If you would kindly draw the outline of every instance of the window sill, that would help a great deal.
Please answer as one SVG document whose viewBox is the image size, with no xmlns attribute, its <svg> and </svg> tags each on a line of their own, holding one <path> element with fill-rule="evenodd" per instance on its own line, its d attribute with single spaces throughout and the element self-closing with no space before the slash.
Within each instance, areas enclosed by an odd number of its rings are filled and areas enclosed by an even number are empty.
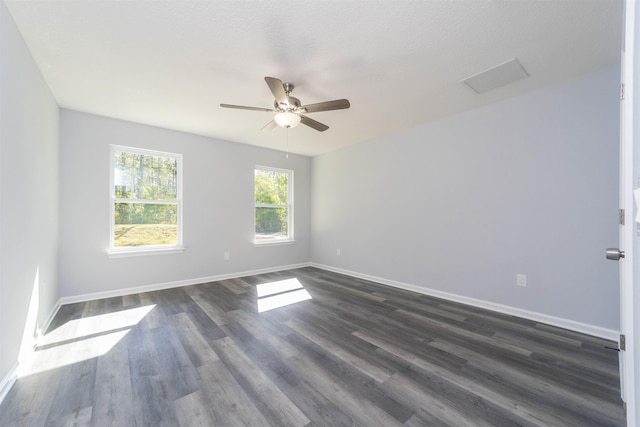
<svg viewBox="0 0 640 427">
<path fill-rule="evenodd" d="M 154 255 L 171 254 L 182 253 L 186 249 L 182 246 L 155 246 L 153 247 L 139 248 L 117 249 L 112 249 L 106 252 L 109 258 L 118 258 L 127 257 L 141 256 Z"/>
<path fill-rule="evenodd" d="M 274 246 L 283 245 L 294 244 L 295 240 L 291 239 L 281 240 L 274 239 L 272 240 L 266 240 L 258 241 L 254 240 L 254 246 Z"/>
</svg>

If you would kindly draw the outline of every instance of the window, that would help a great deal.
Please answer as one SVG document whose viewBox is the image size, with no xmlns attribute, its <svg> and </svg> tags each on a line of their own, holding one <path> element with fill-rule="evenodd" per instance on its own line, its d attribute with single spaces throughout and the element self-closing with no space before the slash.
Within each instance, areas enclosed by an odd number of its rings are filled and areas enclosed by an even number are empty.
<svg viewBox="0 0 640 427">
<path fill-rule="evenodd" d="M 154 250 L 170 250 L 181 249 L 182 241 L 181 218 L 182 214 L 181 187 L 182 183 L 182 155 L 117 146 L 111 146 L 111 243 L 110 248 L 112 253 L 127 253 Z"/>
<path fill-rule="evenodd" d="M 269 243 L 289 241 L 293 241 L 293 171 L 266 167 L 256 166 L 254 180 L 255 212 L 255 243 Z"/>
</svg>

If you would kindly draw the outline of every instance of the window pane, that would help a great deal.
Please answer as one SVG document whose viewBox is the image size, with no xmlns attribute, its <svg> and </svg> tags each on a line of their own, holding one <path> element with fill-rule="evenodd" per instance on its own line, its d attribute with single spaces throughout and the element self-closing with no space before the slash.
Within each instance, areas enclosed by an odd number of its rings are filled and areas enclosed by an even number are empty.
<svg viewBox="0 0 640 427">
<path fill-rule="evenodd" d="M 256 225 L 255 236 L 256 240 L 288 238 L 288 208 L 274 208 L 256 207 Z"/>
<path fill-rule="evenodd" d="M 120 198 L 155 200 L 175 200 L 177 196 L 177 174 L 178 162 L 176 158 L 158 156 L 121 151 L 114 151 L 114 175 L 115 197 Z"/>
<path fill-rule="evenodd" d="M 289 174 L 285 172 L 255 169 L 255 202 L 274 205 L 284 205 L 288 204 L 288 186 Z"/>
<path fill-rule="evenodd" d="M 158 245 L 163 244 L 177 244 L 177 205 L 171 204 L 116 203 L 115 204 L 114 215 L 115 219 L 114 230 L 114 246 L 118 247 L 127 246 Z"/>
</svg>

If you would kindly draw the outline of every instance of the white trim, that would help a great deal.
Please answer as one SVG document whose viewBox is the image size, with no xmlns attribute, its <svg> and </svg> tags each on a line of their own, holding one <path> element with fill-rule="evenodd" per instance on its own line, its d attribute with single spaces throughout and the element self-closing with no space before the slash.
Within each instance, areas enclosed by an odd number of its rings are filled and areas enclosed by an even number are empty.
<svg viewBox="0 0 640 427">
<path fill-rule="evenodd" d="M 176 200 L 147 199 L 129 198 L 114 198 L 113 201 L 115 203 L 120 203 L 143 204 L 166 205 L 173 205 L 177 206 L 178 204 L 177 198 Z"/>
<path fill-rule="evenodd" d="M 29 360 L 26 361 L 16 361 L 12 368 L 9 371 L 0 381 L 0 404 L 1 404 L 17 380 L 20 373 L 20 368 L 29 367 Z M 40 338 L 49 327 L 54 318 L 61 306 L 61 300 L 58 300 L 52 308 L 43 325 L 39 328 L 38 333 L 34 340 L 34 344 L 36 344 Z M 31 355 L 27 355 L 26 359 L 29 359 Z"/>
<path fill-rule="evenodd" d="M 182 155 L 171 152 L 156 150 L 140 148 L 116 144 L 109 145 L 115 150 L 126 151 L 136 154 L 149 155 L 157 156 L 174 157 L 177 155 Z"/>
<path fill-rule="evenodd" d="M 282 266 L 231 273 L 213 276 L 189 279 L 126 288 L 110 291 L 99 292 L 66 297 L 60 298 L 60 304 L 63 305 L 106 298 L 116 297 L 138 293 L 148 292 L 179 287 L 188 286 L 218 281 L 255 275 L 288 270 L 307 267 L 311 266 L 310 262 L 290 265 Z"/>
<path fill-rule="evenodd" d="M 17 379 L 17 373 L 19 365 L 17 362 L 14 365 L 0 382 L 0 404 L 1 404 L 13 386 Z"/>
<path fill-rule="evenodd" d="M 53 320 L 57 314 L 62 304 L 60 299 L 58 299 L 58 300 L 54 305 L 49 314 L 49 315 L 42 326 L 38 336 L 37 339 L 44 335 L 50 326 Z"/>
<path fill-rule="evenodd" d="M 637 132 L 637 124 L 638 84 L 640 80 L 638 76 L 640 59 L 638 55 L 640 48 L 640 11 L 635 0 L 625 0 L 623 40 L 622 82 L 624 86 L 624 99 L 621 103 L 621 122 L 620 137 L 621 153 L 620 166 L 621 170 L 620 187 L 624 192 L 620 194 L 620 202 L 625 211 L 625 226 L 621 228 L 619 247 L 626 251 L 626 257 L 621 263 L 621 272 L 620 291 L 621 331 L 626 337 L 626 350 L 620 352 L 621 396 L 626 405 L 626 421 L 628 426 L 637 426 L 640 421 L 640 409 L 637 405 L 640 401 L 640 364 L 638 360 L 638 345 L 636 341 L 639 337 L 636 312 L 638 298 L 635 287 L 638 279 L 638 259 L 635 250 L 637 246 L 637 226 L 633 219 L 638 209 L 634 210 L 633 191 L 637 184 L 638 168 L 637 159 L 640 138 Z"/>
<path fill-rule="evenodd" d="M 266 239 L 262 240 L 254 240 L 253 244 L 257 247 L 264 246 L 268 246 L 283 245 L 296 243 L 294 239 L 284 239 L 280 240 L 276 239 Z"/>
<path fill-rule="evenodd" d="M 619 331 L 609 329 L 584 323 L 509 306 L 446 292 L 436 290 L 402 282 L 387 279 L 312 262 L 311 266 L 321 269 L 367 280 L 386 285 L 427 295 L 473 306 L 486 309 L 493 311 L 539 322 L 562 328 L 617 342 L 619 338 Z"/>
<path fill-rule="evenodd" d="M 109 258 L 117 258 L 152 255 L 153 255 L 184 253 L 185 247 L 173 245 L 168 246 L 156 245 L 146 245 L 148 246 L 132 247 L 125 247 L 118 249 L 108 250 L 107 254 Z"/>
</svg>

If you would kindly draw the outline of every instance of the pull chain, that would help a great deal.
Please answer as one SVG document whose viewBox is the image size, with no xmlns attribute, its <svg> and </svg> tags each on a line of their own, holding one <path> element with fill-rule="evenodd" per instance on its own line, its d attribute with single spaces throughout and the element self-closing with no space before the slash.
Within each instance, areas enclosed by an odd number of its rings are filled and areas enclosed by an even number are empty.
<svg viewBox="0 0 640 427">
<path fill-rule="evenodd" d="M 289 156 L 289 128 L 286 128 L 286 157 L 288 160 Z"/>
</svg>

